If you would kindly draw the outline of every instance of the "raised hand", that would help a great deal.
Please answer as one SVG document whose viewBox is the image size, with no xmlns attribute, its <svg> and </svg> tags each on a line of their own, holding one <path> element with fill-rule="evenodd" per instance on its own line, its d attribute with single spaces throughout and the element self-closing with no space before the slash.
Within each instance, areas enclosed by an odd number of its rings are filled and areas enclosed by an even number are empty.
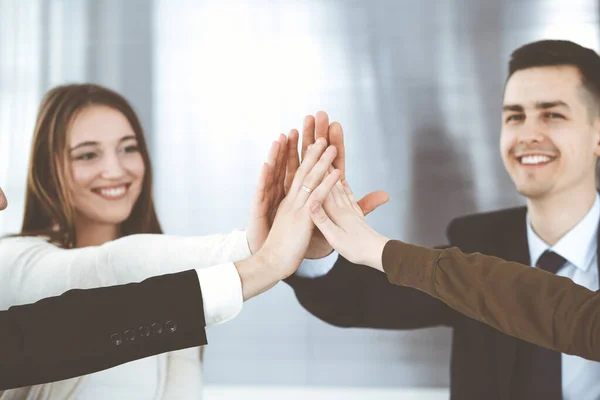
<svg viewBox="0 0 600 400">
<path fill-rule="evenodd" d="M 273 142 L 269 151 L 267 158 L 261 169 L 257 186 L 255 190 L 246 233 L 249 247 L 251 254 L 255 254 L 263 245 L 269 233 L 278 208 L 285 194 L 284 187 L 286 168 L 287 150 L 286 152 L 287 139 L 285 135 L 281 134 L 278 140 Z"/>
<path fill-rule="evenodd" d="M 257 255 L 261 256 L 266 265 L 278 265 L 285 278 L 295 272 L 303 259 L 314 229 L 314 225 L 309 215 L 308 204 L 317 199 L 323 199 L 340 178 L 340 171 L 336 169 L 327 174 L 337 153 L 335 147 L 331 146 L 327 147 L 326 139 L 318 139 L 306 152 L 303 163 L 296 171 L 285 198 L 281 203 L 267 239 Z"/>
<path fill-rule="evenodd" d="M 336 147 L 337 151 L 336 159 L 332 163 L 333 167 L 340 170 L 341 177 L 341 181 L 345 182 L 345 155 L 344 136 L 342 126 L 337 122 L 329 123 L 329 117 L 324 111 L 318 111 L 315 116 L 309 116 L 305 117 L 303 126 L 301 158 L 298 154 L 298 144 L 299 136 L 298 132 L 294 130 L 290 132 L 287 145 L 287 175 L 285 184 L 286 190 L 291 184 L 291 182 L 306 153 L 308 147 L 318 139 L 323 137 L 331 145 Z M 328 242 L 319 230 L 315 230 L 305 257 L 314 259 L 324 257 L 333 251 L 333 247 Z M 357 203 L 365 215 L 367 215 L 381 205 L 388 201 L 389 195 L 381 190 L 367 194 Z"/>
<path fill-rule="evenodd" d="M 353 263 L 367 265 L 383 271 L 381 259 L 384 247 L 389 239 L 377 232 L 368 225 L 362 210 L 355 199 L 347 181 L 343 183 L 337 182 L 323 202 L 316 198 L 309 205 L 311 218 L 319 230 L 336 251 Z"/>
</svg>

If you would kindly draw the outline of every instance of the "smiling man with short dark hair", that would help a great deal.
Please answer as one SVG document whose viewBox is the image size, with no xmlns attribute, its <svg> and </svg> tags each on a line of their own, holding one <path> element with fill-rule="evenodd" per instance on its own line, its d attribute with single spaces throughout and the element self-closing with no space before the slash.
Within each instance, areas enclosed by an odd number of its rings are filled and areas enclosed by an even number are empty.
<svg viewBox="0 0 600 400">
<path fill-rule="evenodd" d="M 593 51 L 568 41 L 545 40 L 524 45 L 512 53 L 504 94 L 500 146 L 502 160 L 518 192 L 527 198 L 527 206 L 465 216 L 453 220 L 447 230 L 449 243 L 467 253 L 480 253 L 540 268 L 565 277 L 593 291 L 598 290 L 598 232 L 600 217 L 600 199 L 596 187 L 596 166 L 600 151 L 600 56 Z M 394 329 L 411 329 L 445 325 L 454 328 L 451 365 L 451 399 L 456 400 L 514 400 L 537 399 L 600 400 L 600 363 L 543 349 L 506 335 L 482 323 L 459 314 L 446 304 L 422 292 L 409 288 L 390 285 L 385 276 L 352 263 L 340 256 L 336 261 L 329 261 L 333 255 L 318 261 L 306 261 L 297 274 L 286 281 L 294 288 L 301 305 L 321 319 L 337 326 Z M 312 242 L 326 254 L 333 249 L 324 245 L 324 238 L 314 237 Z"/>
</svg>

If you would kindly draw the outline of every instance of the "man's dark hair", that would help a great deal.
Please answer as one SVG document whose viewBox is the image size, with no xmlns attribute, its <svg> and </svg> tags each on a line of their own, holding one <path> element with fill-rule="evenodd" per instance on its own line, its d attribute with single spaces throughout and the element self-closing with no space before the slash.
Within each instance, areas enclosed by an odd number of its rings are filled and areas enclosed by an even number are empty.
<svg viewBox="0 0 600 400">
<path fill-rule="evenodd" d="M 574 66 L 580 71 L 582 88 L 587 92 L 585 97 L 589 102 L 590 115 L 594 120 L 600 113 L 600 56 L 594 51 L 569 41 L 559 40 L 543 40 L 527 44 L 515 50 L 512 54 L 509 63 L 509 72 L 507 80 L 517 71 L 535 67 L 556 66 Z"/>
</svg>

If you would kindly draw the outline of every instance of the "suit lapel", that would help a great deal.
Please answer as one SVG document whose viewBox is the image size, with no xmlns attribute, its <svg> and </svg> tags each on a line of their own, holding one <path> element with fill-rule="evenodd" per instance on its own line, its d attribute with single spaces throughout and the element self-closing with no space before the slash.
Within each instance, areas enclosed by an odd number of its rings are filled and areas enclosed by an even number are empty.
<svg viewBox="0 0 600 400">
<path fill-rule="evenodd" d="M 516 262 L 527 265 L 531 264 L 527 237 L 526 218 L 526 211 L 524 208 L 519 210 L 508 222 L 507 227 L 499 230 L 500 237 L 498 248 L 499 252 L 497 256 L 506 260 Z M 496 330 L 496 354 L 498 378 L 498 388 L 502 395 L 498 398 L 510 398 L 511 384 L 515 359 L 517 340 Z"/>
</svg>

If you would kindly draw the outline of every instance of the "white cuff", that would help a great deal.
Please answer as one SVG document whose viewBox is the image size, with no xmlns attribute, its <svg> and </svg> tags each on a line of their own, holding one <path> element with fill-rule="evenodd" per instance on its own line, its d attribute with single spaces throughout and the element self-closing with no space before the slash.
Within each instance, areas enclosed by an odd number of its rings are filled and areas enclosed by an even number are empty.
<svg viewBox="0 0 600 400">
<path fill-rule="evenodd" d="M 227 263 L 206 268 L 196 269 L 201 289 L 206 326 L 217 324 L 231 320 L 242 310 L 243 300 L 241 281 L 234 263 Z"/>
<path fill-rule="evenodd" d="M 252 255 L 249 246 L 245 230 L 234 230 L 232 233 L 233 240 L 235 244 L 235 248 L 232 250 L 231 259 L 232 262 L 236 262 L 247 259 Z"/>
<path fill-rule="evenodd" d="M 339 254 L 334 250 L 332 253 L 325 257 L 318 259 L 304 259 L 295 274 L 300 277 L 307 278 L 317 278 L 326 275 L 332 269 L 336 262 L 338 258 Z"/>
</svg>

